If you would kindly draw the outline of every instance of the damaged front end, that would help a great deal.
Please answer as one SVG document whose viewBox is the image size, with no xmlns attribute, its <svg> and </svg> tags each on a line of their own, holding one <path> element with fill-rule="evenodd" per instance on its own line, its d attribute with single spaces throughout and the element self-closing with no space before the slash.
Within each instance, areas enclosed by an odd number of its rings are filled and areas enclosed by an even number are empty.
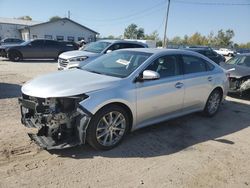
<svg viewBox="0 0 250 188">
<path fill-rule="evenodd" d="M 239 92 L 241 93 L 245 91 L 250 90 L 250 76 L 246 76 L 246 77 L 237 78 L 233 77 L 229 77 L 229 86 L 230 92 Z"/>
<path fill-rule="evenodd" d="M 37 128 L 38 130 L 37 134 L 29 134 L 30 138 L 36 142 L 40 146 L 47 149 L 60 149 L 70 147 L 81 144 L 85 144 L 86 130 L 92 114 L 78 104 L 89 96 L 83 95 L 75 96 L 71 97 L 55 98 L 40 98 L 28 96 L 24 94 L 19 100 L 21 111 L 21 121 L 26 127 L 33 128 Z"/>
</svg>

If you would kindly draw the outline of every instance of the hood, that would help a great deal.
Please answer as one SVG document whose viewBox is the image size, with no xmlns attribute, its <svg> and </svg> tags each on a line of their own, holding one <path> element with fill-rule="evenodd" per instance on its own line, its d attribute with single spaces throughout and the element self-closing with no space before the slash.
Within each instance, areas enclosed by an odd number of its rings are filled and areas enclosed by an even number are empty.
<svg viewBox="0 0 250 188">
<path fill-rule="evenodd" d="M 77 95 L 82 94 L 89 92 L 103 89 L 114 85 L 114 82 L 122 80 L 120 78 L 114 77 L 88 72 L 84 70 L 78 69 L 73 69 L 71 70 L 59 71 L 57 72 L 38 77 L 24 84 L 21 89 L 23 93 L 30 96 L 42 98 L 59 97 L 65 97 Z"/>
<path fill-rule="evenodd" d="M 245 76 L 249 76 L 250 74 L 250 67 L 236 65 L 230 64 L 228 64 L 224 62 L 223 62 L 219 64 L 221 65 L 220 66 L 227 70 L 234 68 L 235 68 L 235 70 L 228 72 L 230 73 L 230 77 L 240 78 Z"/>
<path fill-rule="evenodd" d="M 84 56 L 88 57 L 97 56 L 100 54 L 85 51 L 81 50 L 73 50 L 75 51 L 71 51 L 65 52 L 59 55 L 59 58 L 65 59 L 69 59 L 75 57 Z"/>
<path fill-rule="evenodd" d="M 3 44 L 5 45 L 0 45 L 0 49 L 4 49 L 12 47 L 19 47 L 21 45 L 19 44 Z"/>
</svg>

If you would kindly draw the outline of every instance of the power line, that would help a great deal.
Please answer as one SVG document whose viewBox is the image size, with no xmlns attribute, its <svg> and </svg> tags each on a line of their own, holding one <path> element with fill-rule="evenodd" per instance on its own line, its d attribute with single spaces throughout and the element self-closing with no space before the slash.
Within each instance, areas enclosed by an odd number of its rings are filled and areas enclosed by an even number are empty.
<svg viewBox="0 0 250 188">
<path fill-rule="evenodd" d="M 153 10 L 161 7 L 162 9 L 162 6 L 164 2 L 165 1 L 162 1 L 158 3 L 153 6 L 151 6 L 147 8 L 137 12 L 135 12 L 131 14 L 125 16 L 113 18 L 107 19 L 98 19 L 84 18 L 85 20 L 92 21 L 100 22 L 109 21 L 118 21 L 123 20 L 139 15 L 144 14 L 148 12 L 151 12 Z"/>
<path fill-rule="evenodd" d="M 188 4 L 199 5 L 203 5 L 218 6 L 246 6 L 250 5 L 250 3 L 230 3 L 226 2 L 228 3 L 213 2 L 203 2 L 187 1 L 180 0 L 176 0 L 172 2 L 175 3 Z"/>
</svg>

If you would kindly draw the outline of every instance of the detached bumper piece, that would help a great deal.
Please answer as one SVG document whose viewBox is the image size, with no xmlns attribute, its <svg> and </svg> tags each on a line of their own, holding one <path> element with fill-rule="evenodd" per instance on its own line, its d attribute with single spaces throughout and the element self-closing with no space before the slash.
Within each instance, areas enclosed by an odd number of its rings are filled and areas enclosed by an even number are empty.
<svg viewBox="0 0 250 188">
<path fill-rule="evenodd" d="M 79 106 L 71 112 L 64 112 L 56 110 L 51 111 L 48 102 L 41 100 L 41 101 L 19 98 L 19 100 L 21 111 L 21 121 L 23 125 L 29 128 L 33 128 L 37 129 L 37 134 L 29 133 L 28 134 L 31 139 L 32 140 L 41 147 L 48 150 L 55 149 L 62 149 L 71 147 L 85 143 L 86 131 L 91 115 L 83 107 Z M 56 108 L 54 104 L 52 104 L 54 110 Z"/>
<path fill-rule="evenodd" d="M 30 138 L 32 140 L 38 145 L 43 148 L 48 150 L 57 149 L 62 149 L 72 147 L 80 144 L 78 139 L 69 138 L 66 140 L 61 141 L 57 141 L 57 142 L 50 137 L 42 136 L 37 136 L 36 134 L 32 134 L 28 133 L 28 135 Z"/>
</svg>

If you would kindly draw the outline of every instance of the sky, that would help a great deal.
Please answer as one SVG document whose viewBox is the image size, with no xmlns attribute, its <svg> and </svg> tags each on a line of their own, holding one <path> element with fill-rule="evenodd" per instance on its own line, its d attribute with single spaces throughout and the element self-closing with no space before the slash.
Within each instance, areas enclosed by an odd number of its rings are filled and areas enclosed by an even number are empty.
<svg viewBox="0 0 250 188">
<path fill-rule="evenodd" d="M 158 31 L 160 38 L 163 38 L 164 28 L 164 19 L 165 19 L 168 0 L 81 0 L 0 0 L 0 17 L 15 18 L 26 15 L 30 15 L 34 21 L 48 21 L 50 17 L 54 16 L 67 17 L 68 11 L 71 13 L 71 19 L 100 33 L 102 37 L 106 37 L 110 35 L 119 36 L 123 34 L 125 28 L 133 22 L 139 27 L 144 28 L 145 33 L 149 34 L 156 30 Z M 250 0 L 171 0 L 170 7 L 167 34 L 168 39 L 178 35 L 182 37 L 186 34 L 190 35 L 197 32 L 207 36 L 211 31 L 216 34 L 219 29 L 233 29 L 235 33 L 234 42 L 241 43 L 250 42 Z"/>
</svg>

